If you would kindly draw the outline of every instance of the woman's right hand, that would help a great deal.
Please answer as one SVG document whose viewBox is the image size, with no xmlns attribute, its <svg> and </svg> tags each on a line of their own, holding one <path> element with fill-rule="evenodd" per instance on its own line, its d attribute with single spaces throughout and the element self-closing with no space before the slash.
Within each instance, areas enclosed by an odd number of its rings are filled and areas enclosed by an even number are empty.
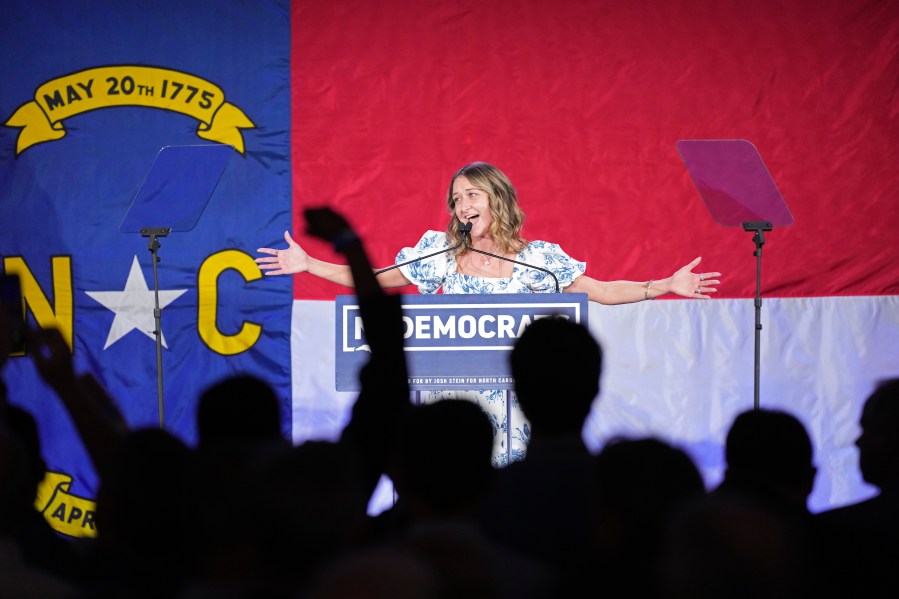
<svg viewBox="0 0 899 599">
<path fill-rule="evenodd" d="M 257 252 L 271 255 L 271 257 L 260 257 L 255 260 L 261 270 L 267 275 L 295 274 L 309 271 L 309 256 L 292 238 L 289 232 L 285 231 L 284 238 L 288 245 L 286 249 L 278 250 L 270 248 L 258 248 Z"/>
</svg>

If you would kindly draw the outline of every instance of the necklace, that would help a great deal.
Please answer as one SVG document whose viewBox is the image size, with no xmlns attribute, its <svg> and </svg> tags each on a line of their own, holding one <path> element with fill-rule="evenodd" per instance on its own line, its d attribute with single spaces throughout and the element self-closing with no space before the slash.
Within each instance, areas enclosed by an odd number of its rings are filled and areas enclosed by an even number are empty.
<svg viewBox="0 0 899 599">
<path fill-rule="evenodd" d="M 485 266 L 489 266 L 491 263 L 490 258 L 486 256 L 485 255 L 482 259 Z"/>
</svg>

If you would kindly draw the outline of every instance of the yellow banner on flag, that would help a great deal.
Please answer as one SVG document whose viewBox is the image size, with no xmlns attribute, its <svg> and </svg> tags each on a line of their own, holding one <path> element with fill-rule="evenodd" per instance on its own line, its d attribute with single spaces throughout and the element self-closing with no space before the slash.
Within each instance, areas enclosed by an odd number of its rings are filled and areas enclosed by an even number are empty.
<svg viewBox="0 0 899 599">
<path fill-rule="evenodd" d="M 74 495 L 69 492 L 73 481 L 72 477 L 64 473 L 52 472 L 47 472 L 45 477 L 39 485 L 35 505 L 55 531 L 73 537 L 95 537 L 97 533 L 96 528 L 96 501 Z"/>
<path fill-rule="evenodd" d="M 226 102 L 223 90 L 212 82 L 188 73 L 165 68 L 133 65 L 120 65 L 92 68 L 53 79 L 39 86 L 33 100 L 22 105 L 6 122 L 6 126 L 21 128 L 17 141 L 16 155 L 33 145 L 63 138 L 66 133 L 62 123 L 65 119 L 90 111 L 104 108 L 124 106 L 143 106 L 177 112 L 199 120 L 197 135 L 202 138 L 235 147 L 240 153 L 244 154 L 244 142 L 240 129 L 255 127 L 254 123 L 237 107 Z"/>
</svg>

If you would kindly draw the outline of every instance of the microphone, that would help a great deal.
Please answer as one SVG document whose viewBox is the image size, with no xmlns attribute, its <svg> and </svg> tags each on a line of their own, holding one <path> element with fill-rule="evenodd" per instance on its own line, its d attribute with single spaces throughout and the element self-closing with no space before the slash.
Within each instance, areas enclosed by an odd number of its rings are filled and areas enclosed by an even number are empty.
<svg viewBox="0 0 899 599">
<path fill-rule="evenodd" d="M 551 271 L 545 268 L 525 263 L 509 258 L 474 248 L 470 244 L 466 239 L 466 234 L 470 236 L 471 226 L 471 222 L 464 224 L 460 224 L 459 231 L 462 235 L 462 241 L 467 249 L 471 251 L 502 260 L 510 262 L 529 268 L 539 270 L 550 275 L 554 281 L 555 285 L 555 292 L 560 294 L 560 286 L 557 276 Z"/>
<path fill-rule="evenodd" d="M 471 222 L 465 223 L 460 222 L 457 230 L 460 234 L 462 239 L 460 243 L 442 250 L 426 255 L 419 257 L 375 271 L 375 276 L 388 271 L 413 263 L 441 254 L 455 250 L 464 244 L 465 233 L 470 233 L 472 226 Z"/>
</svg>

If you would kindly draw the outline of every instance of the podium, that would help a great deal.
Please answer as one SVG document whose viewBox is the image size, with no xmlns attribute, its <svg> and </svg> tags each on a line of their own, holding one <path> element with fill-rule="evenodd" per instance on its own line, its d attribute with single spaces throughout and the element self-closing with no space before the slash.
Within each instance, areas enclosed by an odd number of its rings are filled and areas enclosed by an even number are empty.
<svg viewBox="0 0 899 599">
<path fill-rule="evenodd" d="M 561 315 L 586 326 L 588 315 L 587 294 L 552 293 L 548 294 L 463 294 L 403 295 L 404 342 L 410 390 L 438 390 L 513 389 L 509 353 L 524 328 L 534 320 L 552 315 Z M 368 361 L 369 350 L 365 340 L 356 296 L 344 295 L 336 298 L 335 346 L 336 386 L 337 391 L 360 391 L 358 372 Z"/>
<path fill-rule="evenodd" d="M 235 150 L 231 145 L 187 145 L 183 146 L 166 146 L 160 149 L 119 228 L 121 233 L 137 233 L 149 239 L 148 249 L 152 256 L 155 305 L 154 311 L 156 350 L 158 409 L 159 428 L 164 430 L 164 400 L 162 355 L 163 341 L 159 301 L 158 264 L 159 260 L 158 251 L 161 246 L 158 240 L 172 232 L 187 232 L 195 227 Z"/>
<path fill-rule="evenodd" d="M 764 232 L 773 230 L 774 225 L 787 226 L 793 223 L 793 218 L 784 200 L 754 145 L 746 140 L 735 139 L 731 140 L 682 140 L 677 142 L 676 147 L 709 211 L 716 222 L 723 226 L 740 226 L 744 231 L 753 233 L 756 262 L 754 383 L 754 409 L 759 409 L 760 399 L 760 372 L 761 318 L 761 269 L 762 247 L 765 243 Z"/>
<path fill-rule="evenodd" d="M 460 294 L 402 295 L 404 343 L 410 390 L 417 392 L 431 390 L 481 390 L 500 389 L 506 392 L 506 419 L 511 422 L 511 403 L 508 394 L 514 387 L 509 356 L 514 345 L 524 328 L 537 319 L 558 314 L 587 327 L 588 321 L 588 302 L 586 294 L 564 293 L 545 294 Z M 352 294 L 336 297 L 335 340 L 335 381 L 337 391 L 360 391 L 359 372 L 368 361 L 370 351 L 365 340 L 357 299 Z M 506 447 L 511 453 L 511 427 L 507 427 Z"/>
</svg>

